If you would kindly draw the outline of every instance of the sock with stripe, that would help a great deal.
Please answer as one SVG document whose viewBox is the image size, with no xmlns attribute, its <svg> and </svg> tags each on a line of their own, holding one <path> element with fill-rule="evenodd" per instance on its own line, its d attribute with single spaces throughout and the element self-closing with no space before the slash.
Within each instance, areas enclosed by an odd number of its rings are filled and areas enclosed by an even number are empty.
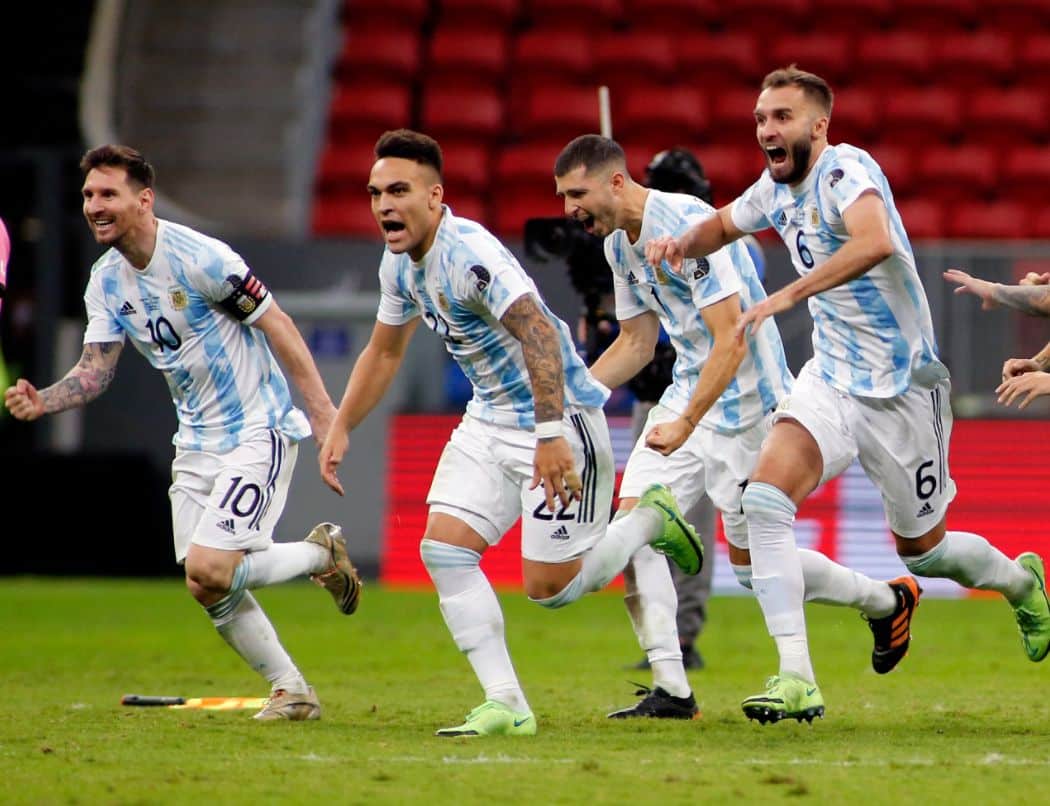
<svg viewBox="0 0 1050 806">
<path fill-rule="evenodd" d="M 481 555 L 473 550 L 424 538 L 420 545 L 420 555 L 437 590 L 441 612 L 456 645 L 467 658 L 484 690 L 486 699 L 502 703 L 520 713 L 531 712 L 517 677 L 506 645 L 503 616 L 496 594 L 479 566 Z"/>
<path fill-rule="evenodd" d="M 918 556 L 900 557 L 910 572 L 922 576 L 948 578 L 965 587 L 999 592 L 1012 604 L 1016 604 L 1024 598 L 1031 589 L 1032 579 L 1031 574 L 988 542 L 984 537 L 972 533 L 948 530 L 941 541 L 931 550 Z"/>
<path fill-rule="evenodd" d="M 286 543 L 274 543 L 266 550 L 246 553 L 235 570 L 230 590 L 254 589 L 284 582 L 301 576 L 322 572 L 327 568 L 330 561 L 330 554 L 321 546 L 303 541 Z"/>
<path fill-rule="evenodd" d="M 308 689 L 307 683 L 281 644 L 273 627 L 263 610 L 249 592 L 242 590 L 232 592 L 218 602 L 205 608 L 219 634 L 254 670 L 269 681 L 272 689 L 283 689 L 295 693 L 305 693 Z"/>
<path fill-rule="evenodd" d="M 747 486 L 741 500 L 747 521 L 752 564 L 751 583 L 763 613 L 769 633 L 776 643 L 780 657 L 780 672 L 793 674 L 811 682 L 815 680 L 808 649 L 804 609 L 805 587 L 801 563 L 792 528 L 796 509 L 794 503 L 778 488 L 762 482 L 753 482 Z"/>
</svg>

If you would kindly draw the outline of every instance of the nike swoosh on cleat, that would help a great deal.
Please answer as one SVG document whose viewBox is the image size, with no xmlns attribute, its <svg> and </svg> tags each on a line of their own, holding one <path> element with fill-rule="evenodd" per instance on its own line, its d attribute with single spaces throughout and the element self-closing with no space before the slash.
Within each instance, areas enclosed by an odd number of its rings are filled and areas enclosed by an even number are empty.
<svg viewBox="0 0 1050 806">
<path fill-rule="evenodd" d="M 514 718 L 513 725 L 515 727 L 520 727 L 528 721 L 530 717 L 525 718 L 520 720 Z"/>
<path fill-rule="evenodd" d="M 806 696 L 808 697 L 813 695 L 817 690 L 815 687 L 806 690 Z"/>
</svg>

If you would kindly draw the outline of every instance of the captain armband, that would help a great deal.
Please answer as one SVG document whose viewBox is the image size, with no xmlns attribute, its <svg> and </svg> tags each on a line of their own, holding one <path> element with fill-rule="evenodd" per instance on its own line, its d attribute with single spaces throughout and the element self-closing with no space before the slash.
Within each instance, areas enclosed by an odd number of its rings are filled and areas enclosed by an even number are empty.
<svg viewBox="0 0 1050 806">
<path fill-rule="evenodd" d="M 251 316 L 267 297 L 269 292 L 265 285 L 254 276 L 253 272 L 249 269 L 243 276 L 232 274 L 227 277 L 222 287 L 223 295 L 219 305 L 240 322 Z"/>
</svg>

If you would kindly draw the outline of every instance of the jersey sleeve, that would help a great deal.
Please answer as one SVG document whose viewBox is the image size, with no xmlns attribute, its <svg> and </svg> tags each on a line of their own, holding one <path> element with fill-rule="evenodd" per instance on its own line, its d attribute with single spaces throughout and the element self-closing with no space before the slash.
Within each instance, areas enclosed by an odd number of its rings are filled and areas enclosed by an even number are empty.
<svg viewBox="0 0 1050 806">
<path fill-rule="evenodd" d="M 847 157 L 839 160 L 822 178 L 820 192 L 828 207 L 838 218 L 863 194 L 870 191 L 880 192 L 879 187 L 859 161 Z"/>
<path fill-rule="evenodd" d="M 743 232 L 756 232 L 769 228 L 771 224 L 766 215 L 767 202 L 770 195 L 764 187 L 764 175 L 740 195 L 733 203 L 731 209 L 731 217 L 735 226 Z"/>
<path fill-rule="evenodd" d="M 215 304 L 235 319 L 247 325 L 252 324 L 269 308 L 273 301 L 269 290 L 254 274 L 241 257 L 231 250 L 209 252 L 195 271 L 189 275 L 202 296 Z"/>
<path fill-rule="evenodd" d="M 377 314 L 377 320 L 384 324 L 394 326 L 401 326 L 418 317 L 420 313 L 418 306 L 403 289 L 398 279 L 396 263 L 392 255 L 388 252 L 383 255 L 379 270 L 380 298 Z"/>
<path fill-rule="evenodd" d="M 479 262 L 471 265 L 459 277 L 457 292 L 463 302 L 475 308 L 480 307 L 488 310 L 499 321 L 512 304 L 518 299 L 526 294 L 536 294 L 536 290 L 527 279 L 524 271 L 518 268 L 502 257 L 486 260 L 487 266 Z"/>
<path fill-rule="evenodd" d="M 125 333 L 115 315 L 107 307 L 98 274 L 92 274 L 87 286 L 84 297 L 88 320 L 83 339 L 83 343 L 125 342 Z"/>
<path fill-rule="evenodd" d="M 690 280 L 693 300 L 698 309 L 703 309 L 741 291 L 741 283 L 740 276 L 734 264 L 728 247 L 724 247 L 709 255 L 695 259 L 686 259 L 684 265 L 686 276 Z"/>
<path fill-rule="evenodd" d="M 638 290 L 638 286 L 629 284 L 615 258 L 614 249 L 610 237 L 604 241 L 604 247 L 605 258 L 613 275 L 613 283 L 616 317 L 620 322 L 640 315 L 648 310 Z"/>
</svg>

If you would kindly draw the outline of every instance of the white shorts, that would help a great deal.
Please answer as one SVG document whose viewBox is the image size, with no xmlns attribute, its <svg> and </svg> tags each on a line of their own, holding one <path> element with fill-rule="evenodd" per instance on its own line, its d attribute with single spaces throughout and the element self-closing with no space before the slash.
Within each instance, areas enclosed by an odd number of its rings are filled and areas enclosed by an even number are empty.
<svg viewBox="0 0 1050 806">
<path fill-rule="evenodd" d="M 683 445 L 667 457 L 645 445 L 645 435 L 657 424 L 674 420 L 680 415 L 658 404 L 650 411 L 641 434 L 628 459 L 620 486 L 620 498 L 637 498 L 649 484 L 663 483 L 671 489 L 681 510 L 686 513 L 706 493 L 721 514 L 727 541 L 736 547 L 746 549 L 748 545 L 746 521 L 741 511 L 740 498 L 757 460 L 762 443 L 770 428 L 770 417 L 765 417 L 750 428 L 733 435 L 722 434 L 703 426 L 697 427 Z"/>
<path fill-rule="evenodd" d="M 789 397 L 784 399 L 774 414 L 774 422 L 787 417 L 798 421 L 816 440 L 824 461 L 822 483 L 841 474 L 856 458 L 882 495 L 885 514 L 892 532 L 905 538 L 922 536 L 940 522 L 957 490 L 948 470 L 948 447 L 953 421 L 949 398 L 951 381 L 944 379 L 927 388 L 914 384 L 899 396 L 884 399 L 856 397 L 837 391 L 820 378 L 810 360 L 802 369 Z"/>
<path fill-rule="evenodd" d="M 466 414 L 455 429 L 440 458 L 427 499 L 431 512 L 442 512 L 464 521 L 490 545 L 496 545 L 520 516 L 522 520 L 522 557 L 536 562 L 561 563 L 577 558 L 603 537 L 610 518 L 615 469 L 607 423 L 602 409 L 584 408 L 565 413 L 565 435 L 573 451 L 575 466 L 583 484 L 582 499 L 551 512 L 547 507 L 542 485 L 530 491 L 533 474 L 535 439 L 531 431 L 486 423 Z"/>
<path fill-rule="evenodd" d="M 174 545 L 177 563 L 183 562 L 191 544 L 231 551 L 259 551 L 267 549 L 272 542 L 273 532 L 284 508 L 297 456 L 298 445 L 278 431 L 261 431 L 258 436 L 224 454 L 178 449 L 172 466 L 173 482 L 169 490 L 172 509 Z"/>
</svg>

